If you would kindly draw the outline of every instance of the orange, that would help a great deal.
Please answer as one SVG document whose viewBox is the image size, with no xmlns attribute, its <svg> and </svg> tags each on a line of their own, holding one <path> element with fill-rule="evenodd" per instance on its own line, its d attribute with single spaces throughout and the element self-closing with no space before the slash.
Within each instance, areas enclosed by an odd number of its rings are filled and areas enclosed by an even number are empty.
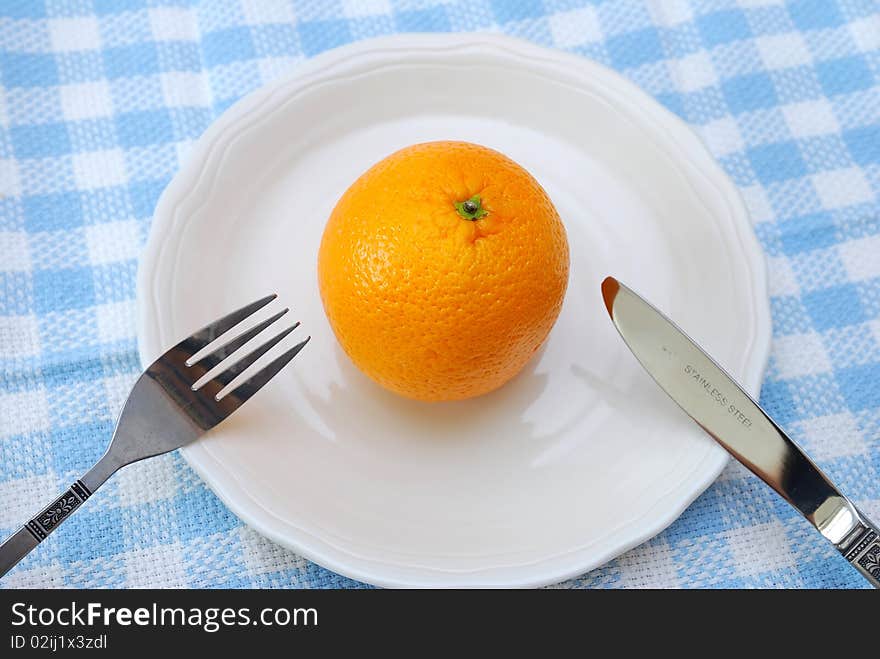
<svg viewBox="0 0 880 659">
<path fill-rule="evenodd" d="M 496 389 L 516 375 L 543 343 L 560 313 L 569 273 L 569 251 L 564 227 L 547 193 L 525 169 L 499 152 L 476 144 L 446 141 L 417 144 L 396 152 L 367 170 L 341 197 L 327 221 L 318 256 L 318 278 L 324 309 L 340 345 L 355 364 L 375 382 L 406 397 L 432 401 L 470 398 Z"/>
</svg>

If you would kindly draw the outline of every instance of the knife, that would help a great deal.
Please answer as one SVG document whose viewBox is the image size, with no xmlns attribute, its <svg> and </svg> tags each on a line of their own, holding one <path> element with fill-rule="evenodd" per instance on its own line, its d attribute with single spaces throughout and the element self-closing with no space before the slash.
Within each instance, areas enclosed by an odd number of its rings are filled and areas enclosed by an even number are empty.
<svg viewBox="0 0 880 659">
<path fill-rule="evenodd" d="M 632 290 L 612 277 L 607 277 L 602 283 L 602 296 L 611 319 L 627 346 L 660 387 L 699 425 L 735 458 L 771 487 L 812 523 L 875 588 L 880 588 L 880 532 L 833 483 L 728 373 L 668 318 Z"/>
</svg>

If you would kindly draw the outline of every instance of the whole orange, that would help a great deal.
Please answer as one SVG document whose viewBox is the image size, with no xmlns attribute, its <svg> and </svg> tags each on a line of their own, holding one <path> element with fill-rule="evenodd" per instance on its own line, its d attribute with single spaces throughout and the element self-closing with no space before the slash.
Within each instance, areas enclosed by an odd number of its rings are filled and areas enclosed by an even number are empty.
<svg viewBox="0 0 880 659">
<path fill-rule="evenodd" d="M 325 228 L 318 256 L 318 276 L 321 296 L 328 319 L 341 346 L 356 365 L 377 383 L 406 397 L 432 401 L 470 398 L 496 389 L 516 375 L 545 340 L 560 312 L 569 274 L 569 252 L 564 226 L 546 192 L 526 170 L 496 150 L 470 143 L 445 141 L 412 145 L 387 157 L 358 178 L 338 201 Z"/>
</svg>

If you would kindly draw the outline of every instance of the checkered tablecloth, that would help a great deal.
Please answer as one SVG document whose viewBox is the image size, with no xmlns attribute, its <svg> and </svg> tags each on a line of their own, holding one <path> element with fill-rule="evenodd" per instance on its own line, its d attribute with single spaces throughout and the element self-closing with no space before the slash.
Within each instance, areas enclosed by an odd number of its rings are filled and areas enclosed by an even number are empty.
<svg viewBox="0 0 880 659">
<path fill-rule="evenodd" d="M 157 197 L 175 173 L 193 140 L 232 102 L 319 52 L 366 37 L 406 31 L 498 31 L 583 55 L 619 71 L 692 125 L 742 192 L 768 260 L 775 339 L 761 401 L 865 511 L 880 521 L 880 7 L 875 0 L 607 0 L 294 0 L 3 0 L 0 4 L 0 515 L 0 532 L 7 534 L 85 471 L 103 450 L 127 389 L 139 373 L 135 329 L 135 272 Z M 329 572 L 260 537 L 227 510 L 175 453 L 124 469 L 0 584 L 42 587 L 356 587 L 362 585 Z M 562 585 L 569 587 L 863 587 L 863 581 L 807 523 L 741 468 L 733 464 L 666 532 L 603 567 Z"/>
</svg>

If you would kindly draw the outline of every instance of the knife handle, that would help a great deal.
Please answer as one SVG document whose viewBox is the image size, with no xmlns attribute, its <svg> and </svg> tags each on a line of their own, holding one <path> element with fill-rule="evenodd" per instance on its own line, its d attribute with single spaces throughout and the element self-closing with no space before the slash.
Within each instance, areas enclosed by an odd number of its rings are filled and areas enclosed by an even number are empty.
<svg viewBox="0 0 880 659">
<path fill-rule="evenodd" d="M 880 589 L 880 528 L 860 513 L 861 520 L 857 526 L 838 547 L 845 558 L 876 588 Z"/>
</svg>

